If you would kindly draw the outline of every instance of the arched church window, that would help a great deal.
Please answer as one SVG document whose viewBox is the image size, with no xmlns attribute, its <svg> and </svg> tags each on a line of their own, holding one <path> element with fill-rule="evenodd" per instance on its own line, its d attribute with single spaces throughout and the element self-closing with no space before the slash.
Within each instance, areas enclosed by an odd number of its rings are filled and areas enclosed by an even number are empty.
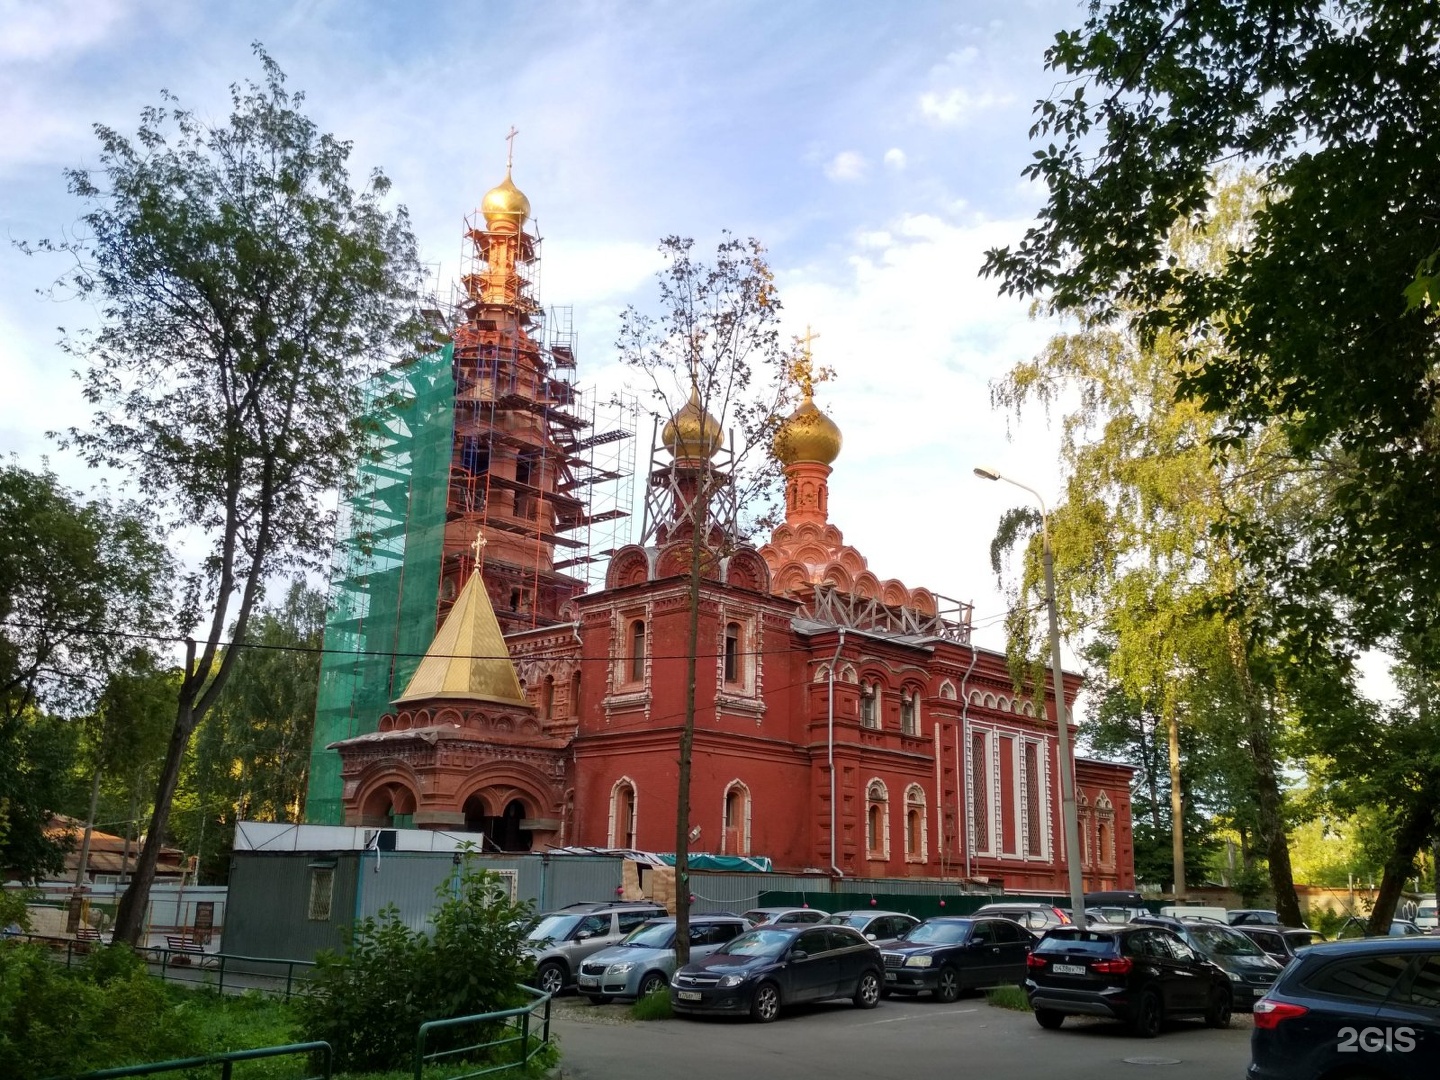
<svg viewBox="0 0 1440 1080">
<path fill-rule="evenodd" d="M 879 728 L 879 689 L 877 684 L 863 683 L 861 690 L 861 721 L 863 727 L 872 728 Z"/>
<path fill-rule="evenodd" d="M 911 784 L 906 791 L 906 809 L 905 854 L 908 861 L 924 862 L 927 857 L 928 838 L 927 833 L 926 801 L 924 791 L 918 784 Z"/>
<path fill-rule="evenodd" d="M 870 858 L 879 859 L 889 859 L 889 845 L 888 794 L 885 784 L 878 779 L 874 779 L 867 786 L 867 801 L 866 824 L 867 851 Z"/>
<path fill-rule="evenodd" d="M 900 715 L 902 733 L 911 736 L 918 735 L 919 731 L 918 713 L 919 709 L 918 700 L 918 694 L 913 688 L 902 691 Z"/>
<path fill-rule="evenodd" d="M 634 782 L 627 777 L 621 777 L 612 788 L 610 823 L 608 847 L 629 849 L 636 847 L 637 795 Z"/>
<path fill-rule="evenodd" d="M 730 783 L 724 794 L 722 848 L 722 854 L 747 855 L 750 850 L 750 831 L 751 809 L 749 788 L 741 781 L 737 779 Z"/>
</svg>

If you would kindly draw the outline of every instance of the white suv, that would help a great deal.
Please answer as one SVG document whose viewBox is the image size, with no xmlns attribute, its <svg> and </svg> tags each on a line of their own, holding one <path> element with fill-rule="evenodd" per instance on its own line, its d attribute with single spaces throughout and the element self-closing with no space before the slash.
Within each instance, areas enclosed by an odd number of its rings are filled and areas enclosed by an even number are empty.
<svg viewBox="0 0 1440 1080">
<path fill-rule="evenodd" d="M 535 963 L 534 985 L 544 992 L 555 995 L 574 983 L 581 961 L 600 950 L 617 943 L 647 920 L 668 915 L 664 907 L 648 901 L 635 902 L 577 903 L 560 910 L 543 915 L 526 937 L 526 946 Z"/>
</svg>

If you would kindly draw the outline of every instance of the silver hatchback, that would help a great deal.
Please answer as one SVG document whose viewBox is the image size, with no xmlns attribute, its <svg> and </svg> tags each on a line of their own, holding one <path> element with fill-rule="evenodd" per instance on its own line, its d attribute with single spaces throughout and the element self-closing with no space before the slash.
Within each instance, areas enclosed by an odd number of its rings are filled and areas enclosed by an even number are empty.
<svg viewBox="0 0 1440 1080">
<path fill-rule="evenodd" d="M 620 942 L 632 931 L 649 920 L 667 915 L 663 907 L 648 902 L 579 903 L 542 916 L 527 936 L 525 945 L 535 965 L 533 984 L 545 993 L 556 994 L 574 983 L 581 963 L 595 953 Z"/>
<path fill-rule="evenodd" d="M 637 999 L 667 988 L 676 967 L 675 944 L 675 918 L 667 917 L 646 922 L 618 945 L 601 950 L 582 962 L 577 982 L 579 992 L 598 1005 L 616 998 Z M 750 928 L 746 919 L 732 915 L 702 914 L 691 916 L 689 930 L 691 960 L 699 960 Z"/>
</svg>

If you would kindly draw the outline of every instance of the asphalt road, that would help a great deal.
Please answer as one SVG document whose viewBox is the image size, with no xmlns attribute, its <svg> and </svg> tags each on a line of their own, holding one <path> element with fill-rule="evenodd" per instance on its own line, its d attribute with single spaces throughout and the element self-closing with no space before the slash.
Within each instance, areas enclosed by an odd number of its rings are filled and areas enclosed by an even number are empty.
<svg viewBox="0 0 1440 1080">
<path fill-rule="evenodd" d="M 856 1080 L 971 1076 L 994 1080 L 1115 1080 L 1121 1078 L 1168 1080 L 1242 1080 L 1248 1060 L 1250 1017 L 1237 1014 L 1228 1030 L 1211 1030 L 1198 1023 L 1176 1022 L 1154 1040 L 1138 1040 L 1114 1023 L 1070 1018 L 1058 1032 L 1040 1030 L 1031 1015 L 991 1007 L 972 994 L 949 1006 L 920 1000 L 889 999 L 868 1013 L 841 1001 L 789 1010 L 770 1026 L 725 1019 L 632 1022 L 624 1005 L 592 1006 L 571 997 L 558 1002 L 553 1023 L 561 1044 L 563 1072 L 569 1080 L 633 1080 L 638 1076 L 690 1080 Z"/>
</svg>

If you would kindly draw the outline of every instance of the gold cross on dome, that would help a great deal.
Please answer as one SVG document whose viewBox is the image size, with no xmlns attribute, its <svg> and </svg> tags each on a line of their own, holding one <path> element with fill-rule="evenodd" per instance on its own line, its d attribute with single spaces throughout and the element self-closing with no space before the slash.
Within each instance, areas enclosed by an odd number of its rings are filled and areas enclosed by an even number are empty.
<svg viewBox="0 0 1440 1080">
<path fill-rule="evenodd" d="M 802 347 L 802 355 L 791 363 L 789 375 L 800 388 L 806 398 L 812 397 L 814 385 L 828 380 L 832 374 L 829 368 L 816 369 L 813 364 L 812 343 L 822 335 L 812 331 L 811 327 L 807 324 L 804 337 L 795 339 Z"/>
<path fill-rule="evenodd" d="M 471 545 L 475 560 L 477 563 L 481 561 L 483 551 L 486 546 L 486 542 L 483 532 L 477 530 L 475 537 Z"/>
<path fill-rule="evenodd" d="M 506 137 L 507 145 L 507 173 L 513 167 L 513 145 L 515 137 L 519 132 L 512 124 Z"/>
</svg>

